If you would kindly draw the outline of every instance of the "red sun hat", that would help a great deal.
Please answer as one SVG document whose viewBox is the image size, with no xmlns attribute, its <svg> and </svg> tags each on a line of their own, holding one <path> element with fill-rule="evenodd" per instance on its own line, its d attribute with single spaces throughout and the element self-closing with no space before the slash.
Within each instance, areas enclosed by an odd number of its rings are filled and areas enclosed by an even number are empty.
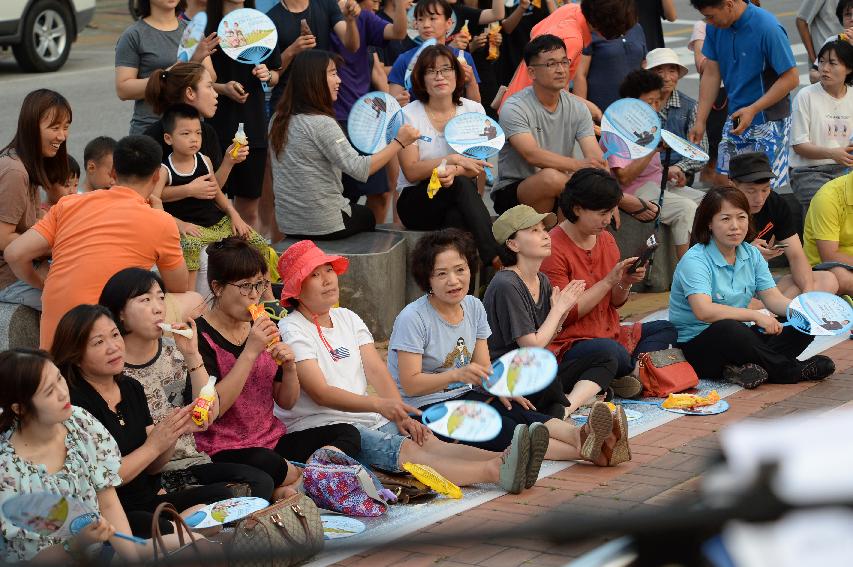
<svg viewBox="0 0 853 567">
<path fill-rule="evenodd" d="M 301 291 L 302 283 L 316 268 L 325 264 L 330 264 L 338 276 L 345 273 L 348 267 L 349 262 L 347 258 L 335 255 L 326 255 L 312 240 L 301 240 L 290 246 L 280 257 L 277 267 L 282 280 L 283 287 L 280 298 L 281 305 L 287 307 L 290 299 L 298 296 Z"/>
</svg>

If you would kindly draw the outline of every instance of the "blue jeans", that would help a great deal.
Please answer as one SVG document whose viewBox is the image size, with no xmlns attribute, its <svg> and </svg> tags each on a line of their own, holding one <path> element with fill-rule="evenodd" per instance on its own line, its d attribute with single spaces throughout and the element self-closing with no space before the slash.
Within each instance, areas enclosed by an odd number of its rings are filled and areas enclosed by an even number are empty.
<svg viewBox="0 0 853 567">
<path fill-rule="evenodd" d="M 370 429 L 359 424 L 354 424 L 361 436 L 361 451 L 356 457 L 358 461 L 369 466 L 375 466 L 383 470 L 391 472 L 402 472 L 400 460 L 400 452 L 404 441 L 408 438 L 400 434 L 399 430 L 394 422 L 389 422 L 376 429 Z"/>
<path fill-rule="evenodd" d="M 0 290 L 0 303 L 19 304 L 27 306 L 38 311 L 42 311 L 42 290 L 36 289 L 31 286 L 27 283 L 19 280 Z"/>
<path fill-rule="evenodd" d="M 615 340 L 603 338 L 586 339 L 575 343 L 563 356 L 563 361 L 573 360 L 593 355 L 600 355 L 605 354 L 616 363 L 616 371 L 613 378 L 627 375 L 633 371 L 637 357 L 643 353 L 666 349 L 677 341 L 677 331 L 671 322 L 663 320 L 643 323 L 641 337 L 634 351 L 629 353 L 625 347 Z"/>
</svg>

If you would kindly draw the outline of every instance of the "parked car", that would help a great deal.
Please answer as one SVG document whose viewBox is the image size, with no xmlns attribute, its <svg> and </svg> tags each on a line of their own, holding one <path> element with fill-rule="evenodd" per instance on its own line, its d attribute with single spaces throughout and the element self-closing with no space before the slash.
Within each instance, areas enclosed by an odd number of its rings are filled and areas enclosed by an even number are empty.
<svg viewBox="0 0 853 567">
<path fill-rule="evenodd" d="M 62 67 L 69 55 L 72 43 L 94 16 L 96 0 L 1 0 L 0 5 L 0 46 L 7 47 L 11 46 L 13 53 L 21 69 L 28 72 L 42 72 L 55 71 Z"/>
</svg>

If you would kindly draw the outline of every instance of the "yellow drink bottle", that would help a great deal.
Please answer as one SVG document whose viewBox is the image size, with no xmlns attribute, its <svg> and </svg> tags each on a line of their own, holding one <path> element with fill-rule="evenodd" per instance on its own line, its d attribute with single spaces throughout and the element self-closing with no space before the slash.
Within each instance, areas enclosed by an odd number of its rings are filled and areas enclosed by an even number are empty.
<svg viewBox="0 0 853 567">
<path fill-rule="evenodd" d="M 202 426 L 209 418 L 209 411 L 216 397 L 216 390 L 215 388 L 216 376 L 210 376 L 207 384 L 201 390 L 191 413 L 191 420 L 197 425 Z"/>
<path fill-rule="evenodd" d="M 231 157 L 236 159 L 239 151 L 241 147 L 248 145 L 248 140 L 245 134 L 244 129 L 244 123 L 239 123 L 238 128 L 233 139 L 234 146 L 231 152 Z"/>
</svg>

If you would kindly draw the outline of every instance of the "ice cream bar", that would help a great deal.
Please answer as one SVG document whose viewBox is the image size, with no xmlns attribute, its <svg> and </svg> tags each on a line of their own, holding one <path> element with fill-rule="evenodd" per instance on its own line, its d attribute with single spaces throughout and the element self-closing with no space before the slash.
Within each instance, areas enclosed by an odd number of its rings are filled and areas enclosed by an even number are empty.
<svg viewBox="0 0 853 567">
<path fill-rule="evenodd" d="M 300 35 L 304 36 L 307 35 L 313 35 L 313 34 L 308 24 L 306 19 L 301 19 L 300 22 Z"/>
<path fill-rule="evenodd" d="M 190 329 L 182 329 L 174 328 L 171 324 L 167 323 L 158 323 L 158 325 L 163 331 L 183 336 L 190 340 L 193 336 L 193 331 Z"/>
</svg>

